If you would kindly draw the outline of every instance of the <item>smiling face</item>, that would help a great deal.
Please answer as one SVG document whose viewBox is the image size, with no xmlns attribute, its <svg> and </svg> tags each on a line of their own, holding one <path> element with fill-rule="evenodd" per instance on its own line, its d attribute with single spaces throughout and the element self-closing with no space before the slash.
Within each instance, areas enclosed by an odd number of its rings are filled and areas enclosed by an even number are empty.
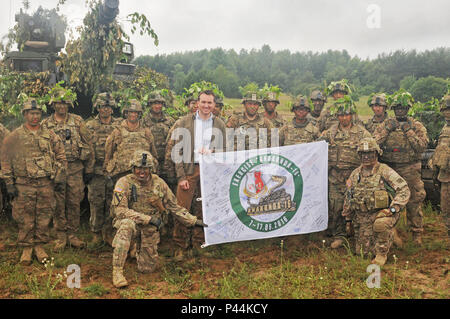
<svg viewBox="0 0 450 319">
<path fill-rule="evenodd" d="M 149 167 L 134 167 L 133 172 L 134 174 L 137 178 L 139 182 L 146 182 L 148 181 L 151 174 L 151 171 Z"/>
<path fill-rule="evenodd" d="M 294 113 L 296 118 L 300 120 L 302 120 L 306 118 L 309 112 L 308 109 L 307 109 L 303 107 L 298 107 L 294 109 Z"/>
<path fill-rule="evenodd" d="M 162 111 L 163 107 L 163 103 L 160 102 L 156 102 L 151 104 L 151 111 L 156 114 L 160 114 Z"/>
<path fill-rule="evenodd" d="M 277 106 L 277 103 L 273 101 L 268 101 L 264 103 L 264 107 L 266 111 L 266 112 L 270 114 L 274 112 Z"/>
<path fill-rule="evenodd" d="M 246 101 L 244 104 L 245 109 L 247 114 L 251 116 L 253 116 L 257 114 L 260 105 L 259 104 L 259 103 L 251 101 Z"/>
<path fill-rule="evenodd" d="M 409 112 L 409 107 L 407 106 L 403 106 L 397 105 L 399 106 L 394 106 L 394 113 L 398 121 L 403 120 L 407 118 L 408 110 Z"/>
<path fill-rule="evenodd" d="M 198 106 L 198 110 L 201 115 L 205 117 L 209 117 L 211 113 L 214 109 L 215 108 L 215 104 L 214 95 L 210 95 L 202 93 L 199 97 Z"/>
</svg>

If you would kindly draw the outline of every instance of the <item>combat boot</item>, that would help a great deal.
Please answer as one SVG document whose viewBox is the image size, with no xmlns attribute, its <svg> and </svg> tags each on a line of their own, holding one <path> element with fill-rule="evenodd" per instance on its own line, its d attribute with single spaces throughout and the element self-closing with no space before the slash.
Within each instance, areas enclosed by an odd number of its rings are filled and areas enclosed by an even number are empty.
<svg viewBox="0 0 450 319">
<path fill-rule="evenodd" d="M 343 244 L 343 239 L 339 238 L 336 239 L 332 242 L 330 246 L 332 249 L 336 249 L 342 246 Z"/>
<path fill-rule="evenodd" d="M 126 279 L 123 274 L 123 268 L 119 267 L 113 267 L 113 285 L 117 288 L 121 288 L 129 285 Z"/>
<path fill-rule="evenodd" d="M 371 261 L 373 263 L 371 264 L 376 264 L 380 266 L 384 266 L 387 260 L 387 256 L 385 255 L 377 254 L 375 258 Z"/>
<path fill-rule="evenodd" d="M 53 251 L 58 252 L 62 252 L 65 248 L 67 244 L 67 236 L 65 232 L 57 232 L 57 238 L 54 242 L 54 244 Z"/>
<path fill-rule="evenodd" d="M 75 248 L 84 248 L 86 244 L 77 237 L 78 236 L 73 235 L 69 235 L 68 239 L 71 246 Z"/>
<path fill-rule="evenodd" d="M 20 260 L 20 264 L 27 266 L 31 265 L 32 261 L 32 257 L 33 249 L 32 247 L 25 247 L 23 250 Z"/>
<path fill-rule="evenodd" d="M 39 262 L 42 263 L 45 261 L 43 260 L 48 260 L 49 258 L 49 257 L 42 246 L 40 245 L 38 245 L 34 247 L 34 252 Z"/>
<path fill-rule="evenodd" d="M 422 234 L 419 232 L 413 232 L 412 237 L 413 237 L 413 241 L 416 245 L 421 246 L 422 246 Z"/>
<path fill-rule="evenodd" d="M 397 229 L 394 228 L 393 231 L 393 241 L 396 247 L 401 248 L 403 247 L 403 242 L 401 238 L 398 233 Z"/>
</svg>

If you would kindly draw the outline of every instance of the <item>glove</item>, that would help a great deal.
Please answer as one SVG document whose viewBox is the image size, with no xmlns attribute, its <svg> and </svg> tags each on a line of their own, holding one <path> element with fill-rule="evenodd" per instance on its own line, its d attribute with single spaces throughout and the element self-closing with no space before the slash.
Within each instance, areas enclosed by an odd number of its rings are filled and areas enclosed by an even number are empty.
<svg viewBox="0 0 450 319">
<path fill-rule="evenodd" d="M 65 189 L 65 183 L 55 183 L 54 190 L 57 192 L 63 192 Z"/>
<path fill-rule="evenodd" d="M 84 174 L 83 179 L 84 184 L 86 185 L 90 183 L 94 177 L 96 175 L 93 173 L 86 173 L 88 174 Z"/>
<path fill-rule="evenodd" d="M 160 218 L 155 216 L 152 216 L 149 222 L 149 224 L 151 224 L 157 227 L 158 229 L 159 230 L 162 224 L 162 222 Z"/>
<path fill-rule="evenodd" d="M 208 225 L 202 222 L 204 221 L 200 219 L 197 219 L 195 223 L 195 226 L 202 227 L 208 227 Z"/>
<path fill-rule="evenodd" d="M 408 121 L 404 123 L 402 123 L 401 127 L 402 131 L 406 133 L 407 132 L 412 129 L 412 126 L 410 122 Z"/>
<path fill-rule="evenodd" d="M 391 217 L 393 216 L 392 212 L 388 209 L 384 209 L 380 211 L 379 211 L 376 217 L 376 219 L 387 217 Z"/>
<path fill-rule="evenodd" d="M 352 221 L 348 220 L 347 222 L 346 220 L 346 232 L 347 236 L 351 237 L 354 236 L 354 227 L 353 229 Z"/>
<path fill-rule="evenodd" d="M 390 132 L 396 130 L 399 126 L 399 124 L 397 120 L 393 119 L 388 119 L 385 124 L 386 129 Z"/>
<path fill-rule="evenodd" d="M 10 184 L 6 185 L 7 194 L 10 199 L 11 200 L 17 197 L 18 195 L 18 191 L 17 187 L 13 184 Z"/>
</svg>

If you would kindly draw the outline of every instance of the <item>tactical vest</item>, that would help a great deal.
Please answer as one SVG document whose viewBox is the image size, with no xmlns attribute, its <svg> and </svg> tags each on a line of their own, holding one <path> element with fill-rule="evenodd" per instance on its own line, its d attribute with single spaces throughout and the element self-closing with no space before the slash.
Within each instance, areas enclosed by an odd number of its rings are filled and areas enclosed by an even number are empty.
<svg viewBox="0 0 450 319">
<path fill-rule="evenodd" d="M 285 123 L 284 119 L 277 113 L 275 117 L 273 119 L 269 119 L 274 127 L 277 128 L 281 128 Z M 264 116 L 264 113 L 263 115 L 260 116 Z"/>
<path fill-rule="evenodd" d="M 143 214 L 151 216 L 154 215 L 159 215 L 162 213 L 161 211 L 164 207 L 157 204 L 162 205 L 164 194 L 162 189 L 162 185 L 158 181 L 158 177 L 155 175 L 152 176 L 152 185 L 141 185 L 133 179 L 133 175 L 127 175 L 126 179 L 129 186 L 130 187 L 128 191 L 130 195 L 128 198 L 128 204 L 129 208 Z M 133 194 L 133 188 L 137 191 Z"/>
<path fill-rule="evenodd" d="M 118 125 L 120 125 L 120 121 L 116 118 L 112 118 L 110 124 L 105 124 L 101 123 L 99 119 L 95 119 L 91 121 L 89 121 L 86 125 L 91 131 L 94 137 L 94 144 L 93 142 L 94 147 L 96 164 L 101 166 L 104 161 L 105 157 L 105 146 L 107 138 Z"/>
<path fill-rule="evenodd" d="M 383 152 L 382 158 L 383 162 L 397 164 L 403 164 L 416 162 L 420 160 L 420 154 L 417 154 L 410 144 L 406 135 L 400 127 L 394 131 L 390 132 L 382 146 Z"/>
<path fill-rule="evenodd" d="M 385 182 L 382 177 L 382 163 L 376 172 L 372 175 L 367 177 L 362 176 L 360 168 L 356 176 L 352 180 L 352 193 L 350 201 L 350 206 L 351 210 L 362 213 L 375 212 L 382 209 L 388 208 L 392 199 L 389 197 L 389 193 L 387 192 Z"/>
<path fill-rule="evenodd" d="M 442 170 L 450 171 L 450 126 L 446 124 L 442 130 L 439 139 L 439 143 L 437 147 L 433 156 L 433 164 L 437 166 Z"/>
<path fill-rule="evenodd" d="M 68 118 L 66 123 L 56 123 L 53 117 L 49 118 L 45 123 L 46 127 L 56 133 L 60 138 L 64 145 L 65 152 L 66 158 L 68 162 L 73 162 L 77 160 L 81 160 L 83 161 L 88 159 L 90 154 L 89 147 L 83 142 L 79 133 L 79 128 L 81 123 L 81 119 L 77 119 L 73 114 L 68 114 Z"/>
<path fill-rule="evenodd" d="M 14 174 L 16 178 L 19 177 L 38 178 L 47 177 L 54 178 L 55 170 L 55 157 L 51 145 L 51 136 L 49 131 L 41 127 L 41 130 L 36 134 L 28 134 L 22 126 L 17 133 L 18 133 L 20 137 L 19 144 L 20 142 L 20 151 L 16 153 L 13 163 Z"/>
<path fill-rule="evenodd" d="M 166 147 L 166 139 L 168 135 L 171 125 L 170 120 L 166 118 L 162 118 L 161 120 L 157 120 L 149 116 L 144 124 L 149 127 L 153 135 L 158 156 L 158 160 L 161 164 L 164 160 Z"/>
<path fill-rule="evenodd" d="M 377 122 L 372 118 L 365 124 L 365 128 L 373 135 L 376 130 L 388 117 L 387 116 L 384 118 L 386 119 L 381 122 Z"/>
<path fill-rule="evenodd" d="M 330 130 L 329 159 L 329 166 L 333 166 L 339 169 L 353 169 L 357 168 L 360 164 L 360 157 L 357 152 L 358 143 L 363 137 L 363 132 L 361 127 L 357 125 L 353 125 L 353 126 L 349 131 L 343 130 L 339 130 L 338 125 L 334 125 Z"/>
<path fill-rule="evenodd" d="M 118 128 L 120 131 L 120 138 L 118 141 L 117 149 L 114 153 L 112 162 L 108 164 L 107 171 L 110 173 L 114 172 L 113 175 L 115 175 L 126 172 L 131 170 L 130 162 L 130 158 L 136 150 L 150 150 L 151 143 L 147 138 L 145 133 L 147 129 L 141 128 L 137 131 L 131 132 L 126 129 L 126 128 L 122 126 Z M 110 166 L 115 165 L 112 167 Z"/>
<path fill-rule="evenodd" d="M 310 119 L 304 127 L 296 127 L 291 121 L 287 127 L 284 142 L 284 146 L 298 144 L 309 143 L 314 141 L 314 125 Z"/>
<path fill-rule="evenodd" d="M 271 147 L 270 146 L 271 141 L 268 140 L 267 135 L 270 129 L 265 127 L 265 120 L 262 114 L 258 114 L 254 120 L 250 120 L 244 117 L 244 112 L 240 113 L 235 113 L 235 115 L 238 120 L 238 124 L 235 130 L 235 150 L 237 150 L 238 142 L 242 140 L 245 135 L 245 150 L 250 150 L 250 136 L 248 135 L 249 129 L 255 129 L 256 134 L 256 147 L 251 149 L 259 148 L 260 140 L 260 128 L 266 131 L 266 133 L 261 135 L 262 136 L 266 135 L 267 147 Z M 252 140 L 252 147 L 255 142 Z M 239 150 L 243 150 L 240 147 Z"/>
</svg>

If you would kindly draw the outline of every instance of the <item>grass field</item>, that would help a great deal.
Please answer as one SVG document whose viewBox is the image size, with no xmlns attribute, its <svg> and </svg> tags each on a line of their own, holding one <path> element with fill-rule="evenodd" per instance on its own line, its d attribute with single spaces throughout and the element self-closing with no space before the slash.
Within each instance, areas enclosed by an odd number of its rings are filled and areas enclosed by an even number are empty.
<svg viewBox="0 0 450 319">
<path fill-rule="evenodd" d="M 401 218 L 398 229 L 405 242 L 404 248 L 393 248 L 387 264 L 381 270 L 380 288 L 368 288 L 366 281 L 370 274 L 367 270 L 371 260 L 352 253 L 349 244 L 337 250 L 328 249 L 330 240 L 322 233 L 217 245 L 198 250 L 193 258 L 177 263 L 171 257 L 173 252 L 170 238 L 163 238 L 160 247 L 162 267 L 158 272 L 151 274 L 138 274 L 135 259 L 128 259 L 125 268 L 125 275 L 130 284 L 129 288 L 117 289 L 112 286 L 112 247 L 102 245 L 82 250 L 68 248 L 63 253 L 53 254 L 54 262 L 46 268 L 35 260 L 31 266 L 17 265 L 21 253 L 14 245 L 17 234 L 15 223 L 3 215 L 0 222 L 0 298 L 74 298 L 79 299 L 92 298 L 175 299 L 192 298 L 279 298 L 286 299 L 309 298 L 441 298 L 450 299 L 449 280 L 449 241 L 441 216 L 427 204 L 424 208 L 425 222 L 424 245 L 419 247 L 413 245 L 407 232 L 405 218 Z M 81 287 L 72 289 L 67 288 L 64 272 L 70 264 L 79 265 L 81 270 Z M 88 242 L 91 238 L 85 214 L 83 219 L 81 237 Z"/>
</svg>

